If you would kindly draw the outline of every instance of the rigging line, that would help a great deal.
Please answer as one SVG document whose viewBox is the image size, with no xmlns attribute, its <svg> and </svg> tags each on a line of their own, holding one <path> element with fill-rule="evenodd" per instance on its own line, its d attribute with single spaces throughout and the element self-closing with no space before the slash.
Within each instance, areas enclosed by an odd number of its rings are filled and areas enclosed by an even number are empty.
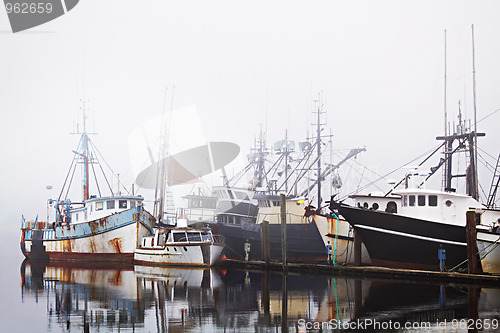
<svg viewBox="0 0 500 333">
<path fill-rule="evenodd" d="M 97 160 L 100 161 L 102 160 L 111 173 L 116 176 L 117 175 L 113 170 L 111 167 L 104 158 L 100 151 L 98 149 L 90 139 L 89 137 L 89 142 L 92 149 L 93 150 Z M 97 163 L 101 164 L 100 162 Z M 104 175 L 104 170 L 103 173 Z M 102 170 L 102 167 L 101 168 Z M 108 184 L 109 186 L 109 183 Z"/>
<path fill-rule="evenodd" d="M 229 182 L 227 183 L 234 184 L 229 187 L 234 187 L 241 179 L 250 169 L 253 163 L 253 162 L 248 163 L 243 170 L 239 172 L 228 181 Z"/>
<path fill-rule="evenodd" d="M 289 182 L 288 181 L 294 174 L 302 163 L 304 163 L 304 166 L 311 156 L 314 149 L 311 146 L 311 148 L 300 160 L 292 171 L 285 180 L 284 184 L 285 183 Z M 302 176 L 298 177 L 292 185 L 290 189 L 286 195 L 290 195 L 297 184 L 302 178 L 304 174 Z M 282 184 L 279 189 L 284 185 Z"/>
<path fill-rule="evenodd" d="M 404 164 L 400 167 L 398 167 L 382 176 L 380 176 L 380 178 L 373 181 L 367 184 L 362 188 L 359 190 L 363 190 L 381 180 L 394 173 L 399 170 L 405 166 L 410 164 L 417 160 L 423 156 L 427 155 L 433 148 L 427 151 L 419 156 L 408 162 Z M 385 194 L 385 196 L 389 195 L 392 191 L 404 181 L 404 177 L 399 183 L 394 186 L 394 188 L 389 191 L 389 192 Z M 440 144 L 435 150 L 432 154 L 433 154 L 441 148 L 442 144 Z M 344 199 L 353 194 L 357 192 L 352 192 L 343 197 L 343 199 Z M 359 163 L 356 160 L 355 163 Z"/>
<path fill-rule="evenodd" d="M 95 157 L 95 159 L 100 168 L 104 178 L 113 196 L 114 194 L 112 188 L 110 185 L 102 166 L 98 157 L 96 153 L 97 148 L 95 146 L 91 140 L 89 138 L 89 143 L 90 147 L 94 153 Z M 96 184 L 98 188 L 99 194 L 101 197 L 100 189 L 97 180 L 96 175 L 93 164 L 95 163 L 90 163 L 92 164 L 92 168 L 94 173 L 94 177 L 96 178 Z M 115 175 L 115 174 L 109 166 L 108 164 L 108 167 L 113 175 Z M 93 156 L 92 159 L 94 158 Z"/>
<path fill-rule="evenodd" d="M 77 154 L 75 153 L 69 169 L 67 174 L 65 180 L 58 198 L 58 202 L 60 200 L 64 191 L 66 184 L 67 181 L 75 162 Z M 80 138 L 76 151 L 79 151 L 81 147 L 82 142 L 82 138 Z M 70 185 L 67 186 L 70 187 Z M 76 166 L 75 167 L 76 169 Z M 70 183 L 71 185 L 71 182 Z M 67 197 L 67 194 L 66 195 Z"/>
<path fill-rule="evenodd" d="M 282 159 L 284 158 L 284 154 L 281 154 L 279 157 L 271 167 L 265 175 L 266 178 L 266 180 L 272 170 L 273 173 L 270 175 L 273 176 L 277 173 L 277 168 L 274 168 L 275 166 L 280 164 Z"/>
<path fill-rule="evenodd" d="M 92 161 L 94 158 L 91 154 L 90 159 L 92 163 L 90 163 L 92 168 L 92 170 L 96 184 L 97 189 L 99 194 L 99 197 L 103 197 L 102 196 L 99 185 L 97 178 L 97 175 L 95 171 L 94 164 Z"/>
<path fill-rule="evenodd" d="M 66 193 L 65 198 L 63 199 L 67 199 L 68 197 L 69 191 L 71 187 L 71 185 L 76 169 L 76 163 L 75 166 L 74 165 L 73 170 L 70 180 Z"/>
<path fill-rule="evenodd" d="M 488 118 L 494 114 L 500 111 L 500 108 L 499 108 L 481 119 L 476 122 L 479 123 Z"/>
<path fill-rule="evenodd" d="M 491 155 L 487 152 L 484 150 L 480 148 L 477 149 L 480 151 L 484 154 L 491 158 L 492 160 L 496 161 L 497 159 L 498 158 Z"/>
<path fill-rule="evenodd" d="M 447 156 L 441 165 L 441 162 L 439 166 L 444 165 L 445 162 L 448 161 L 451 156 L 457 151 L 458 151 L 467 139 L 465 137 L 456 148 L 450 153 Z M 419 187 L 423 185 L 426 181 L 436 173 L 439 168 L 437 168 L 429 174 L 419 186 Z M 430 158 L 430 156 L 424 160 L 424 162 Z M 443 146 L 446 142 L 447 141 L 443 141 Z M 422 165 L 423 162 L 419 164 L 419 166 Z M 434 154 L 437 150 L 436 151 L 432 153 Z M 440 148 L 439 146 L 438 150 Z"/>
</svg>

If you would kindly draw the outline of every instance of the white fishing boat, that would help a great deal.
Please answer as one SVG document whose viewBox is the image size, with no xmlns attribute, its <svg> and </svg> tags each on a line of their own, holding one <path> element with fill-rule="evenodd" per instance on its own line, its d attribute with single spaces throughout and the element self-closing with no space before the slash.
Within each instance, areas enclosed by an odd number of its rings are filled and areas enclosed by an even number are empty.
<svg viewBox="0 0 500 333">
<path fill-rule="evenodd" d="M 134 259 L 137 264 L 166 266 L 173 265 L 196 266 L 212 266 L 218 259 L 224 247 L 221 241 L 221 237 L 215 237 L 209 228 L 168 227 L 161 227 L 156 229 L 154 235 L 142 237 L 142 241 L 135 251 L 134 255 Z"/>
</svg>

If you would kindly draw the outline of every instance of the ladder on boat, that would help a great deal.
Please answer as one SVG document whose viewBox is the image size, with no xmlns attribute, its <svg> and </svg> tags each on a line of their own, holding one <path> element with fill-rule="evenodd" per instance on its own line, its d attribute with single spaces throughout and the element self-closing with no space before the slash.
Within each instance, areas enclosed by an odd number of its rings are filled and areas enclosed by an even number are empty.
<svg viewBox="0 0 500 333">
<path fill-rule="evenodd" d="M 489 208 L 493 208 L 495 204 L 495 200 L 498 187 L 500 183 L 500 155 L 499 153 L 494 171 L 493 176 L 492 182 L 490 188 L 487 203 L 487 207 Z"/>
</svg>

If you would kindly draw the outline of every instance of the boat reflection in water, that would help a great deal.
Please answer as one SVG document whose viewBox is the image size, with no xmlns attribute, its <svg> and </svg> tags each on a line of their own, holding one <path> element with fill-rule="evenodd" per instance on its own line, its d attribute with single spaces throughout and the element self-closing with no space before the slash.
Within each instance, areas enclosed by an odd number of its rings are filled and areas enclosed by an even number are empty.
<svg viewBox="0 0 500 333">
<path fill-rule="evenodd" d="M 39 327 L 47 327 L 46 331 L 74 330 L 88 332 L 104 332 L 124 330 L 165 332 L 171 330 L 196 332 L 201 330 L 220 331 L 303 331 L 316 328 L 328 329 L 335 328 L 331 323 L 376 322 L 399 322 L 403 331 L 404 323 L 417 324 L 428 322 L 431 326 L 430 331 L 444 331 L 436 325 L 445 320 L 449 323 L 470 318 L 488 319 L 491 325 L 500 320 L 500 289 L 475 288 L 463 286 L 352 279 L 344 277 L 292 275 L 284 275 L 272 272 L 218 271 L 206 268 L 180 268 L 136 266 L 110 268 L 32 264 L 25 260 L 21 267 L 21 283 L 23 307 L 33 303 L 46 303 L 47 323 L 38 323 Z"/>
</svg>

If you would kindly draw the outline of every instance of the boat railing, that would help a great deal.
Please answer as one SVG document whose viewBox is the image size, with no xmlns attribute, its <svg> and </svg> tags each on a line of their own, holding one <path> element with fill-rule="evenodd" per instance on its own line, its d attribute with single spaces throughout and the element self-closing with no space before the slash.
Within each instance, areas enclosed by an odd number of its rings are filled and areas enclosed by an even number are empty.
<svg viewBox="0 0 500 333">
<path fill-rule="evenodd" d="M 21 229 L 34 230 L 53 229 L 54 229 L 54 222 L 34 221 L 26 221 L 23 216 L 22 223 Z"/>
<path fill-rule="evenodd" d="M 223 244 L 225 239 L 225 237 L 221 235 L 217 234 L 213 234 L 215 235 L 212 235 L 213 239 L 213 243 L 216 244 Z"/>
</svg>

